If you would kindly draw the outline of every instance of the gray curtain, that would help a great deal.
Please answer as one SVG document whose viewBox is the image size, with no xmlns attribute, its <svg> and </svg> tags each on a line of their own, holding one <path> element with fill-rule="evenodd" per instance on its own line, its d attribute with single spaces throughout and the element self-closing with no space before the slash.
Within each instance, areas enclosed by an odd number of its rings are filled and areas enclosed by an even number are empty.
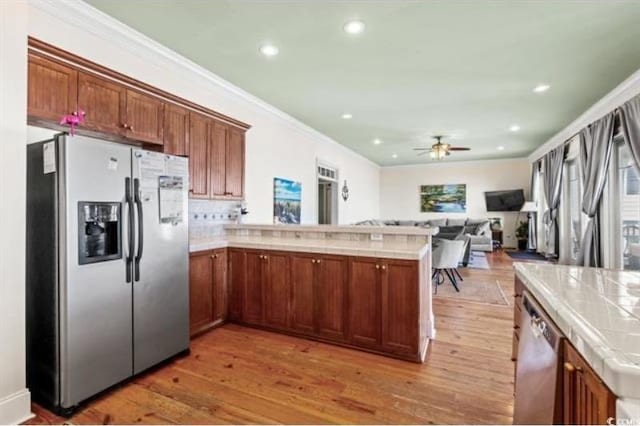
<svg viewBox="0 0 640 426">
<path fill-rule="evenodd" d="M 586 229 L 581 245 L 578 261 L 580 265 L 598 267 L 602 265 L 600 254 L 601 248 L 600 243 L 598 210 L 602 194 L 606 181 L 613 145 L 615 112 L 611 112 L 601 119 L 595 122 L 580 132 L 580 160 L 584 179 L 582 211 L 589 217 Z"/>
<path fill-rule="evenodd" d="M 535 217 L 535 213 L 528 213 L 528 236 L 527 249 L 533 251 L 537 250 L 537 227 Z M 530 197 L 531 201 L 538 203 L 537 197 L 538 193 L 536 183 L 536 179 L 538 175 L 540 168 L 540 159 L 532 164 L 532 168 L 530 190 L 531 192 Z"/>
<path fill-rule="evenodd" d="M 640 97 L 635 97 L 635 98 L 622 105 L 618 110 L 621 130 L 637 167 L 640 168 Z"/>
<path fill-rule="evenodd" d="M 560 201 L 563 167 L 567 146 L 568 145 L 564 144 L 545 154 L 543 163 L 544 179 L 542 183 L 545 197 L 547 202 L 547 209 L 544 213 L 543 222 L 545 224 L 546 240 L 546 246 L 545 255 L 548 257 L 557 257 L 559 244 L 558 239 L 558 226 L 557 221 L 558 209 Z"/>
</svg>

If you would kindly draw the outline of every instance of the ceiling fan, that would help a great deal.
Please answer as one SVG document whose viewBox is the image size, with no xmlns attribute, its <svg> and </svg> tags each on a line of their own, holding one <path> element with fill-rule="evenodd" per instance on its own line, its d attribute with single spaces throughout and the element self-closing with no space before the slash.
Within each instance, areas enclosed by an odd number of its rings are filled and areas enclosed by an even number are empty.
<svg viewBox="0 0 640 426">
<path fill-rule="evenodd" d="M 447 143 L 444 143 L 440 140 L 444 137 L 439 135 L 432 137 L 438 141 L 429 148 L 414 148 L 415 151 L 423 151 L 416 154 L 419 156 L 424 155 L 428 153 L 432 159 L 436 159 L 440 160 L 444 158 L 449 155 L 451 151 L 468 151 L 472 148 L 464 147 L 454 147 Z"/>
</svg>

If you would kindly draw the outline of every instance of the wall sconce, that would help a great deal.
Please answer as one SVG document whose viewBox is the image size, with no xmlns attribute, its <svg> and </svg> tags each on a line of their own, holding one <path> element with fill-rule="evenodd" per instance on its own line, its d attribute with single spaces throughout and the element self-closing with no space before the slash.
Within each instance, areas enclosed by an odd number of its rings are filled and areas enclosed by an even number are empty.
<svg viewBox="0 0 640 426">
<path fill-rule="evenodd" d="M 341 194 L 343 199 L 346 202 L 348 200 L 349 196 L 349 189 L 347 185 L 347 181 L 345 180 L 343 185 Z"/>
</svg>

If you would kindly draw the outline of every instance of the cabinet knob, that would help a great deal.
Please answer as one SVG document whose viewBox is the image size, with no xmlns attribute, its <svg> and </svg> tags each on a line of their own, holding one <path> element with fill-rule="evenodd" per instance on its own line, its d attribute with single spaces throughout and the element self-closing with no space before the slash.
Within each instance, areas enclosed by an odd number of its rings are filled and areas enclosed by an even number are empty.
<svg viewBox="0 0 640 426">
<path fill-rule="evenodd" d="M 128 129 L 128 127 L 129 127 L 127 123 L 123 123 L 122 126 L 124 129 Z"/>
<path fill-rule="evenodd" d="M 569 372 L 574 372 L 575 370 L 575 368 L 573 364 L 569 362 L 565 362 L 564 365 L 564 369 Z"/>
<path fill-rule="evenodd" d="M 311 260 L 312 263 L 316 263 L 316 260 L 315 259 L 311 259 Z"/>
<path fill-rule="evenodd" d="M 386 270 L 386 265 L 382 265 L 381 268 L 382 270 Z"/>
<path fill-rule="evenodd" d="M 376 265 L 376 267 L 375 265 L 376 269 L 380 269 L 380 265 Z"/>
<path fill-rule="evenodd" d="M 130 131 L 134 131 L 134 127 L 131 125 L 130 124 L 128 128 Z"/>
<path fill-rule="evenodd" d="M 320 259 L 317 259 L 316 262 L 317 263 L 319 264 L 321 261 Z"/>
</svg>

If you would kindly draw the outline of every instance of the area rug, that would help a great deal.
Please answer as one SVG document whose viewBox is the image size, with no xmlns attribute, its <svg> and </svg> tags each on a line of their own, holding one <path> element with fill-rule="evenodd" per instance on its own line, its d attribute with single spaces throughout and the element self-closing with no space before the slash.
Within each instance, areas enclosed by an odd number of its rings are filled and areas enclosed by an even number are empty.
<svg viewBox="0 0 640 426">
<path fill-rule="evenodd" d="M 510 306 L 511 304 L 508 297 L 505 294 L 500 284 L 499 280 L 492 279 L 488 277 L 481 279 L 475 279 L 471 277 L 467 277 L 463 282 L 458 281 L 460 292 L 456 292 L 454 288 L 447 278 L 438 288 L 437 292 L 434 296 L 434 299 L 443 298 L 487 304 L 502 306 Z"/>
<path fill-rule="evenodd" d="M 524 251 L 520 251 L 506 250 L 507 255 L 514 259 L 523 260 L 537 260 L 546 261 L 547 259 L 542 255 L 538 253 L 534 252 Z"/>
<path fill-rule="evenodd" d="M 489 270 L 490 268 L 485 253 L 480 251 L 473 251 L 470 256 L 469 261 L 467 266 L 468 268 Z"/>
</svg>

